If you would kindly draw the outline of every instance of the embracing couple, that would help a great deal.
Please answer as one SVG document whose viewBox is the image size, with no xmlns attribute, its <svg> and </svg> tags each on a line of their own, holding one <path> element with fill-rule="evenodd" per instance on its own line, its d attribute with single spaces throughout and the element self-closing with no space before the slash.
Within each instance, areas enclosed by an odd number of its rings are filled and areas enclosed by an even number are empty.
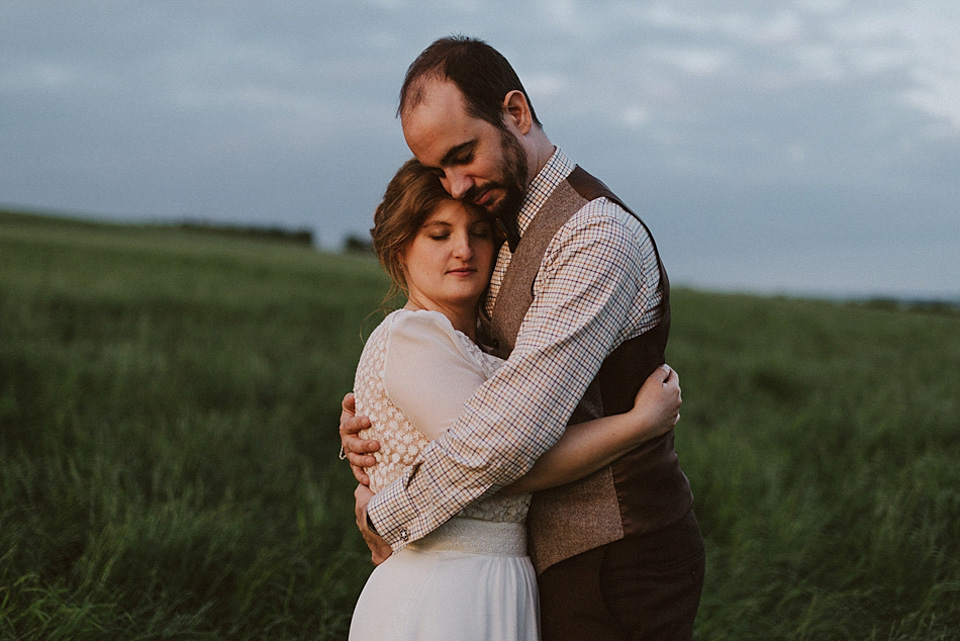
<svg viewBox="0 0 960 641">
<path fill-rule="evenodd" d="M 342 446 L 361 485 L 356 490 L 357 523 L 377 565 L 361 594 L 351 624 L 350 639 L 646 640 L 690 639 L 703 581 L 704 551 L 689 484 L 678 463 L 673 436 L 681 401 L 677 374 L 663 362 L 670 321 L 669 284 L 654 242 L 644 223 L 599 181 L 577 166 L 548 139 L 513 68 L 501 54 L 480 40 L 454 36 L 434 41 L 411 65 L 402 86 L 398 112 L 406 142 L 414 155 L 390 181 L 371 230 L 375 252 L 407 304 L 389 314 L 369 337 L 358 365 L 354 391 L 344 399 L 340 428 Z"/>
</svg>

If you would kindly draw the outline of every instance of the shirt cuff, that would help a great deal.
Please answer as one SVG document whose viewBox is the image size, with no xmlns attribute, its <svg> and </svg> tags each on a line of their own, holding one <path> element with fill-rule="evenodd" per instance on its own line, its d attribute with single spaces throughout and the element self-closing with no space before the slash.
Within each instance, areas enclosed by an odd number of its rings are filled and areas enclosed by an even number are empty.
<svg viewBox="0 0 960 641">
<path fill-rule="evenodd" d="M 411 534 L 414 529 L 413 524 L 418 520 L 418 513 L 413 503 L 405 492 L 402 484 L 397 482 L 389 486 L 373 496 L 367 507 L 367 514 L 368 524 L 373 526 L 374 531 L 390 545 L 394 552 L 400 551 L 411 539 Z"/>
</svg>

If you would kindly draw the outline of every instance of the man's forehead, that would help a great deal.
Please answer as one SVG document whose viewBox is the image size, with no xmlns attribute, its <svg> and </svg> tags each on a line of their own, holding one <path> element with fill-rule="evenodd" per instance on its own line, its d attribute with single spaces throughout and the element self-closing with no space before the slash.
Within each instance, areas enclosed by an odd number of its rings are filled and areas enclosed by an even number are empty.
<svg viewBox="0 0 960 641">
<path fill-rule="evenodd" d="M 439 73 L 421 77 L 413 83 L 409 89 L 405 102 L 401 111 L 402 116 L 425 105 L 434 105 L 439 102 L 444 104 L 448 107 L 455 105 L 464 106 L 464 100 L 463 95 L 456 83 Z"/>
<path fill-rule="evenodd" d="M 467 114 L 463 104 L 462 96 L 456 86 L 447 81 L 444 88 L 439 82 L 435 82 L 434 90 L 427 90 L 419 104 L 405 111 L 401 118 L 401 124 L 406 141 L 411 150 L 423 163 L 439 165 L 442 159 L 452 150 L 474 140 L 479 119 Z"/>
</svg>

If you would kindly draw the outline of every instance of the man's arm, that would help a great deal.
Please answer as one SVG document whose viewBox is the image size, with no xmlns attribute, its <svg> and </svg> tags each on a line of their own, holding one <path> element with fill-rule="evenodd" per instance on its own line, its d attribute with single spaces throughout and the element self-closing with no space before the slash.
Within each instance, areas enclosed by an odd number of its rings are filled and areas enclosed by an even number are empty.
<svg viewBox="0 0 960 641">
<path fill-rule="evenodd" d="M 582 211 L 552 244 L 537 279 L 535 301 L 528 312 L 514 350 L 506 364 L 477 391 L 454 426 L 424 450 L 420 461 L 399 480 L 374 496 L 367 509 L 378 532 L 396 549 L 426 534 L 473 501 L 519 478 L 560 438 L 567 420 L 606 356 L 622 340 L 626 319 L 636 315 L 637 302 L 649 299 L 648 290 L 657 288 L 656 278 L 651 283 L 647 253 L 639 249 L 638 233 L 650 243 L 645 231 L 625 226 L 621 217 L 608 213 Z"/>
</svg>

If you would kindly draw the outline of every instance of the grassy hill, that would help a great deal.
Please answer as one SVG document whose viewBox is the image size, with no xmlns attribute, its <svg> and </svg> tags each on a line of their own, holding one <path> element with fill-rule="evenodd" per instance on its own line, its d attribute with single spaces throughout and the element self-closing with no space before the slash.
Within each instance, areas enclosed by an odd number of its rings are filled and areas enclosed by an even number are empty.
<svg viewBox="0 0 960 641">
<path fill-rule="evenodd" d="M 0 639 L 344 639 L 353 603 L 372 566 L 352 522 L 352 476 L 336 457 L 339 398 L 350 388 L 363 337 L 375 323 L 386 281 L 370 257 L 319 253 L 300 245 L 171 228 L 110 225 L 0 212 Z M 708 551 L 708 576 L 697 626 L 697 639 L 957 639 L 960 625 L 960 315 L 953 313 L 678 290 L 674 296 L 674 325 L 668 361 L 679 370 L 685 399 L 677 447 L 694 489 Z"/>
</svg>

